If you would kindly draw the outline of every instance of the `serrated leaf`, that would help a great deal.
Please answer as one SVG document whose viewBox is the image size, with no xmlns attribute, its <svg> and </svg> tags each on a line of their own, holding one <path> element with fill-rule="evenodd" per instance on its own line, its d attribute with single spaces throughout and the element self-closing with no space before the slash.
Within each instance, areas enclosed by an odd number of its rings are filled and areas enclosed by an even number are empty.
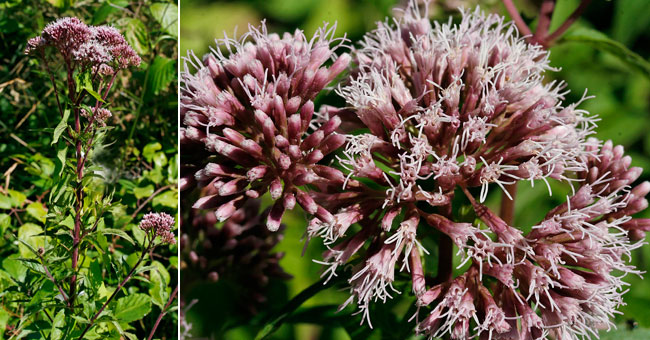
<svg viewBox="0 0 650 340">
<path fill-rule="evenodd" d="M 135 245 L 135 243 L 133 239 L 124 231 L 119 229 L 105 228 L 107 229 L 102 229 L 101 232 L 106 235 L 106 234 L 119 236 L 121 238 L 127 241 L 133 245 Z"/>
<path fill-rule="evenodd" d="M 123 323 L 129 323 L 141 319 L 151 311 L 151 299 L 147 294 L 136 293 L 118 299 L 113 310 L 114 317 L 119 321 Z"/>
<path fill-rule="evenodd" d="M 57 125 L 54 130 L 53 137 L 51 144 L 52 145 L 56 144 L 58 141 L 61 135 L 66 129 L 68 125 L 67 124 L 68 119 L 70 115 L 70 110 L 66 109 L 64 112 L 63 116 L 60 121 Z"/>
<path fill-rule="evenodd" d="M 175 60 L 160 56 L 156 56 L 152 63 L 149 65 L 146 77 L 145 84 L 144 101 L 148 102 L 155 98 L 162 91 L 168 88 L 170 84 L 176 77 L 177 69 Z"/>
<path fill-rule="evenodd" d="M 150 6 L 151 13 L 154 18 L 161 26 L 164 31 L 177 38 L 178 30 L 178 8 L 176 4 L 170 3 L 155 3 Z"/>
<path fill-rule="evenodd" d="M 603 33 L 594 29 L 583 27 L 576 27 L 568 32 L 562 37 L 562 41 L 585 43 L 595 48 L 609 53 L 617 57 L 628 65 L 628 66 L 650 78 L 650 63 L 634 52 L 630 50 L 624 45 L 619 42 L 612 39 Z"/>
<path fill-rule="evenodd" d="M 118 21 L 118 26 L 122 27 L 122 31 L 128 43 L 132 46 L 135 51 L 142 55 L 148 54 L 149 50 L 149 38 L 147 29 L 144 23 L 138 19 L 132 18 L 123 18 Z"/>
</svg>

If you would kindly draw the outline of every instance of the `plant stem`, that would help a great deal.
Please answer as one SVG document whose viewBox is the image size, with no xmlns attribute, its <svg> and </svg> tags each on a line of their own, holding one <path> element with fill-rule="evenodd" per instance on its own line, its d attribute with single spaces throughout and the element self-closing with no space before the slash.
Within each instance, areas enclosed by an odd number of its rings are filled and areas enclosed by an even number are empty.
<svg viewBox="0 0 650 340">
<path fill-rule="evenodd" d="M 578 7 L 571 14 L 561 26 L 553 33 L 546 37 L 545 41 L 546 45 L 551 43 L 562 35 L 582 14 L 587 7 L 591 2 L 593 0 L 582 0 Z"/>
<path fill-rule="evenodd" d="M 538 23 L 534 37 L 535 41 L 543 45 L 544 45 L 545 39 L 548 33 L 550 26 L 552 16 L 555 6 L 555 0 L 544 0 L 540 8 Z"/>
<path fill-rule="evenodd" d="M 48 63 L 47 62 L 43 51 L 42 57 L 43 63 L 44 63 L 51 82 L 53 86 L 54 91 L 58 109 L 61 117 L 63 117 L 64 112 L 62 107 L 60 103 L 59 94 L 57 86 L 53 76 L 53 73 L 50 68 Z"/>
<path fill-rule="evenodd" d="M 436 283 L 444 282 L 450 280 L 452 276 L 453 258 L 453 246 L 452 239 L 447 235 L 443 233 L 440 233 L 440 237 L 438 243 L 439 247 L 438 262 L 438 273 L 435 279 Z M 447 218 L 451 218 L 452 212 L 452 208 L 450 203 L 441 209 L 440 213 Z"/>
<path fill-rule="evenodd" d="M 140 257 L 136 263 L 127 275 L 118 286 L 108 299 L 102 306 L 99 310 L 91 319 L 89 324 L 85 328 L 78 339 L 78 340 L 82 340 L 84 336 L 90 329 L 94 324 L 95 321 L 103 311 L 119 292 L 122 288 L 131 278 L 136 269 L 137 269 L 145 257 L 152 248 L 151 246 L 152 240 L 149 247 L 143 250 Z"/>
<path fill-rule="evenodd" d="M 510 15 L 512 19 L 522 35 L 527 36 L 533 35 L 530 29 L 525 22 L 521 16 L 518 10 L 512 1 L 513 0 L 502 0 L 503 4 Z"/>
<path fill-rule="evenodd" d="M 168 301 L 164 307 L 161 311 L 147 339 L 150 340 L 152 339 L 155 332 L 160 323 L 162 318 L 167 312 L 167 310 L 173 301 L 176 297 L 178 292 L 179 284 L 177 284 Z"/>
<path fill-rule="evenodd" d="M 61 286 L 58 284 L 53 276 L 50 272 L 43 259 L 39 254 L 39 258 L 46 274 L 47 276 L 53 283 L 59 291 L 63 298 L 66 303 L 68 301 L 68 297 L 65 293 Z"/>
<path fill-rule="evenodd" d="M 143 209 L 145 205 L 161 192 L 165 190 L 174 187 L 171 185 L 167 185 L 158 189 L 149 196 L 146 200 L 142 202 L 132 214 L 131 219 L 135 218 L 139 212 Z"/>
<path fill-rule="evenodd" d="M 516 182 L 512 184 L 507 184 L 504 186 L 505 188 L 512 198 L 512 201 L 508 196 L 505 191 L 502 194 L 500 210 L 500 216 L 508 225 L 512 224 L 514 216 L 515 203 L 517 188 L 517 184 Z"/>
<path fill-rule="evenodd" d="M 78 108 L 74 108 L 75 119 L 74 126 L 74 130 L 76 134 L 76 161 L 77 165 L 76 169 L 77 181 L 75 191 L 76 202 L 75 213 L 75 221 L 73 233 L 73 246 L 71 262 L 72 272 L 70 280 L 70 288 L 68 303 L 69 307 L 73 307 L 75 298 L 77 275 L 76 271 L 78 263 L 81 226 L 81 211 L 83 207 L 83 187 L 82 183 L 83 175 L 84 162 L 82 154 L 82 145 L 80 133 L 81 132 L 81 128 Z"/>
</svg>

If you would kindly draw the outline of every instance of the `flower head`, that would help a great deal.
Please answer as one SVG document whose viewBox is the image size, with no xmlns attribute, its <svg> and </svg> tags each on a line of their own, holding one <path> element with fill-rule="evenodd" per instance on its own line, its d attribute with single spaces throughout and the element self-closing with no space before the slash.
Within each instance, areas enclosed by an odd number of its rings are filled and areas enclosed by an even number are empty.
<svg viewBox="0 0 650 340">
<path fill-rule="evenodd" d="M 100 126 L 106 126 L 106 120 L 113 116 L 109 109 L 103 108 L 93 108 L 91 109 L 93 113 L 91 116 L 88 111 L 83 107 L 80 112 L 81 115 L 86 118 L 93 121 Z"/>
<path fill-rule="evenodd" d="M 163 243 L 171 244 L 175 244 L 176 242 L 175 236 L 172 230 L 173 225 L 174 226 L 175 222 L 174 218 L 170 215 L 166 213 L 149 213 L 144 215 L 139 225 L 139 228 L 148 233 L 154 236 L 160 236 Z"/>
<path fill-rule="evenodd" d="M 25 54 L 31 54 L 48 46 L 55 47 L 65 60 L 78 62 L 83 67 L 91 66 L 94 68 L 104 65 L 121 69 L 131 66 L 139 66 L 141 59 L 118 30 L 110 26 L 88 26 L 76 17 L 64 17 L 49 24 L 43 29 L 41 36 L 30 39 L 25 50 Z"/>
<path fill-rule="evenodd" d="M 201 60 L 191 53 L 185 60 L 185 70 L 181 76 L 181 113 L 183 124 L 181 131 L 181 148 L 193 150 L 194 158 L 185 160 L 185 175 L 181 187 L 188 188 L 197 185 L 211 188 L 193 207 L 205 209 L 216 208 L 217 219 L 224 221 L 248 200 L 256 198 L 268 192 L 275 203 L 268 215 L 267 226 L 270 230 L 278 230 L 284 211 L 298 204 L 309 213 L 329 222 L 334 217 L 314 201 L 312 197 L 298 187 L 307 185 L 320 186 L 339 185 L 344 178 L 341 172 L 330 167 L 317 164 L 344 143 L 345 137 L 335 132 L 341 123 L 339 117 L 316 112 L 313 99 L 344 70 L 351 58 L 346 54 L 337 57 L 335 51 L 345 42 L 345 38 L 334 38 L 334 27 L 323 26 L 309 39 L 300 31 L 282 36 L 268 33 L 263 23 L 260 28 L 250 27 L 248 32 L 239 40 L 227 38 L 218 41 L 219 46 Z M 332 65 L 326 66 L 327 60 L 332 60 Z M 221 50 L 228 50 L 228 56 Z"/>
<path fill-rule="evenodd" d="M 629 187 L 640 175 L 620 148 L 591 138 L 597 119 L 574 104 L 563 104 L 562 84 L 544 82 L 544 73 L 551 70 L 547 52 L 520 39 L 514 26 L 497 15 L 485 15 L 478 10 L 464 13 L 461 22 L 431 25 L 412 0 L 404 15 L 392 24 L 380 23 L 377 29 L 367 35 L 355 56 L 358 67 L 346 84 L 337 90 L 357 116 L 345 122 L 368 132 L 349 136 L 339 162 L 348 172 L 342 187 L 329 186 L 312 195 L 317 203 L 335 215 L 330 221 L 314 216 L 307 233 L 309 237 L 322 237 L 329 248 L 320 262 L 328 266 L 324 274 L 336 275 L 335 270 L 355 256 L 361 259 L 349 280 L 351 297 L 345 304 L 355 301 L 368 322 L 370 303 L 390 298 L 396 270 L 410 272 L 418 306 L 427 313 L 417 312 L 417 331 L 433 338 L 448 336 L 457 340 L 475 336 L 498 339 L 537 339 L 552 333 L 553 338 L 574 339 L 590 337 L 597 325 L 612 325 L 611 318 L 621 304 L 624 287 L 622 276 L 639 272 L 626 261 L 639 243 L 631 243 L 650 229 L 650 221 L 630 217 L 648 206 L 644 197 L 650 190 L 650 183 Z M 527 234 L 483 205 L 490 191 L 499 190 L 511 201 L 509 188 L 519 182 L 541 183 L 550 188 L 549 181 L 563 182 L 575 189 L 565 202 L 551 211 Z M 429 253 L 419 241 L 418 228 L 433 228 L 456 244 L 463 265 L 469 263 L 469 270 L 455 278 L 438 273 L 437 284 L 428 288 L 421 259 Z M 452 204 L 455 193 L 463 193 L 480 225 L 455 220 Z M 352 223 L 361 224 L 361 229 L 349 228 Z"/>
</svg>

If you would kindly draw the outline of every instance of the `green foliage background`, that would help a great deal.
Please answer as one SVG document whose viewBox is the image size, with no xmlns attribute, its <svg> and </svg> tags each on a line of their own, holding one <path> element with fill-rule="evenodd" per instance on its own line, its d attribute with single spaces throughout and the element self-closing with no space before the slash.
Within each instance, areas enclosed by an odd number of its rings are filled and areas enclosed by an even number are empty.
<svg viewBox="0 0 650 340">
<path fill-rule="evenodd" d="M 586 88 L 595 98 L 585 102 L 581 107 L 602 118 L 596 137 L 624 145 L 633 159 L 633 165 L 645 167 L 641 180 L 650 180 L 650 62 L 650 2 L 642 0 L 594 0 L 583 16 L 551 51 L 551 63 L 562 70 L 547 75 L 548 82 L 554 79 L 567 81 L 567 103 L 578 101 Z M 181 0 L 181 56 L 190 48 L 199 56 L 209 51 L 207 46 L 214 46 L 214 38 L 223 36 L 224 31 L 231 37 L 237 26 L 240 33 L 245 32 L 248 24 L 258 25 L 265 18 L 270 31 L 279 32 L 303 29 L 309 36 L 323 21 L 338 22 L 338 35 L 346 33 L 354 43 L 367 31 L 375 28 L 375 22 L 391 15 L 391 9 L 398 4 L 395 0 L 259 0 L 225 1 Z M 310 261 L 314 258 L 318 259 L 324 248 L 315 239 L 301 258 L 306 220 L 302 212 L 293 211 L 285 220 L 286 228 L 284 240 L 279 243 L 275 250 L 286 253 L 280 264 L 295 278 L 287 281 L 270 281 L 267 292 L 269 300 L 256 317 L 239 317 L 236 312 L 239 297 L 236 283 L 224 282 L 196 285 L 181 292 L 185 301 L 199 300 L 187 313 L 187 320 L 193 324 L 192 334 L 199 338 L 230 339 L 253 339 L 267 322 L 283 314 L 278 312 L 287 302 L 319 279 L 320 266 Z M 269 338 L 276 339 L 397 339 L 411 336 L 411 326 L 405 321 L 413 314 L 408 309 L 413 301 L 409 286 L 396 288 L 404 292 L 384 305 L 376 302 L 372 311 L 374 330 L 359 325 L 360 316 L 352 316 L 353 307 L 335 314 L 336 307 L 349 296 L 339 285 L 320 292 L 287 317 L 283 325 Z M 650 277 L 644 273 L 645 280 L 629 277 L 630 291 L 625 297 L 624 315 L 618 317 L 619 330 L 603 335 L 606 339 L 639 339 L 647 337 L 650 321 L 647 307 L 650 303 Z M 516 225 L 524 229 L 531 227 L 551 208 L 563 201 L 566 189 L 554 188 L 555 195 L 550 198 L 543 184 L 532 188 L 521 184 L 518 195 L 516 210 Z M 455 7 L 460 6 L 471 8 L 478 4 L 485 10 L 507 14 L 499 0 L 434 0 L 433 19 L 446 21 L 449 14 L 456 15 Z M 579 0 L 558 0 L 550 31 L 560 25 L 578 5 Z M 539 0 L 515 1 L 534 30 Z M 634 262 L 642 271 L 650 268 L 650 245 L 635 252 Z M 489 199 L 489 205 L 498 207 L 499 197 L 493 194 Z M 331 103 L 332 95 L 316 99 Z"/>
<path fill-rule="evenodd" d="M 107 100 L 113 115 L 108 124 L 112 128 L 105 138 L 103 148 L 93 150 L 94 163 L 100 165 L 102 179 L 94 181 L 91 188 L 85 189 L 92 195 L 104 195 L 114 191 L 112 206 L 105 220 L 105 227 L 118 229 L 119 235 L 107 235 L 81 267 L 87 267 L 92 282 L 109 294 L 125 274 L 123 269 L 133 265 L 138 256 L 121 235 L 131 235 L 136 241 L 143 236 L 137 225 L 142 215 L 150 211 L 164 211 L 176 216 L 178 195 L 177 188 L 177 35 L 178 29 L 177 6 L 174 1 L 146 1 L 130 2 L 125 0 L 86 1 L 64 0 L 0 0 L 0 301 L 0 339 L 11 338 L 30 306 L 42 307 L 37 294 L 31 301 L 15 301 L 15 294 L 27 291 L 33 282 L 32 274 L 16 258 L 27 251 L 16 241 L 16 237 L 36 243 L 46 241 L 43 236 L 30 237 L 41 233 L 49 220 L 47 198 L 55 183 L 61 167 L 55 146 L 51 146 L 53 130 L 60 120 L 50 83 L 39 60 L 24 55 L 25 44 L 29 38 L 37 36 L 46 24 L 64 16 L 76 16 L 90 25 L 112 25 L 119 29 L 143 60 L 141 67 L 121 72 Z M 164 246 L 157 249 L 150 267 L 128 283 L 111 308 L 123 323 L 119 326 L 139 339 L 145 338 L 177 283 L 177 246 Z M 177 318 L 175 307 L 164 318 L 156 333 L 156 339 L 177 339 Z M 13 338 L 40 339 L 39 333 L 19 335 Z M 108 261 L 99 261 L 97 256 L 105 251 Z M 22 331 L 33 331 L 35 326 L 28 323 Z M 101 269 L 98 263 L 113 266 Z M 53 325 L 51 339 L 56 338 Z"/>
</svg>

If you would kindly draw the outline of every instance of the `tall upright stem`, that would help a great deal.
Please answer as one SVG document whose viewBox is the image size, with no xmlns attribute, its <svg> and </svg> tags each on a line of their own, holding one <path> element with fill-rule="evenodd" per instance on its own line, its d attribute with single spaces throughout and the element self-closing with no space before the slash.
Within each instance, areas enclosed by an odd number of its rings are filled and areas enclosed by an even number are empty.
<svg viewBox="0 0 650 340">
<path fill-rule="evenodd" d="M 136 263 L 132 268 L 127 275 L 118 286 L 108 299 L 90 320 L 90 321 L 81 334 L 78 340 L 82 340 L 84 336 L 90 329 L 94 324 L 96 320 L 108 305 L 121 290 L 124 285 L 130 280 L 132 276 L 135 271 L 139 266 L 148 252 L 152 250 L 151 246 L 144 248 L 140 257 Z"/>
<path fill-rule="evenodd" d="M 163 316 L 166 314 L 169 307 L 173 301 L 176 297 L 178 293 L 179 284 L 177 284 L 168 301 L 158 316 L 156 321 L 153 327 L 150 332 L 149 336 L 146 340 L 151 340 L 153 337 L 157 328 L 159 325 Z"/>
<path fill-rule="evenodd" d="M 72 308 L 73 307 L 76 293 L 77 277 L 77 269 L 79 254 L 79 248 L 81 228 L 81 216 L 83 205 L 83 187 L 82 183 L 84 166 L 83 163 L 82 144 L 80 132 L 81 132 L 80 113 L 78 108 L 74 106 L 74 129 L 76 136 L 75 144 L 76 154 L 76 169 L 77 181 L 75 191 L 76 204 L 75 209 L 75 218 L 73 234 L 72 258 L 71 259 L 72 274 L 70 280 L 68 306 Z M 69 95 L 71 102 L 75 97 L 75 93 L 71 92 Z M 70 81 L 72 70 L 69 69 L 68 79 Z M 74 89 L 73 85 L 69 85 L 70 89 Z"/>
</svg>

